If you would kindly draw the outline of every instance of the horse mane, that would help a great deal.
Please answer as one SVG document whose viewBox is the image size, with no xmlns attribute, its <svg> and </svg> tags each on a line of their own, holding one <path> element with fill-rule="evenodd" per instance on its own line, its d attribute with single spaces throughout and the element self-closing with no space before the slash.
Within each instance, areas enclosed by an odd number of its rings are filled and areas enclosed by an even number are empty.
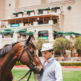
<svg viewBox="0 0 81 81">
<path fill-rule="evenodd" d="M 0 57 L 4 57 L 6 54 L 10 52 L 10 51 L 13 47 L 14 46 L 18 43 L 20 42 L 15 42 L 17 43 L 8 44 L 4 45 L 2 49 L 0 49 Z M 9 46 L 10 45 L 10 47 L 6 47 Z M 9 49 L 10 49 L 10 50 L 9 51 Z"/>
<path fill-rule="evenodd" d="M 26 42 L 26 45 L 31 44 L 34 49 L 36 49 L 35 45 L 32 43 L 31 39 L 35 37 L 33 35 L 29 35 L 29 37 Z"/>
<path fill-rule="evenodd" d="M 9 46 L 11 44 L 8 44 L 4 45 L 2 49 L 5 47 Z"/>
<path fill-rule="evenodd" d="M 30 40 L 31 42 L 31 38 L 34 36 L 30 35 L 29 36 L 26 42 L 26 46 L 29 42 Z"/>
</svg>

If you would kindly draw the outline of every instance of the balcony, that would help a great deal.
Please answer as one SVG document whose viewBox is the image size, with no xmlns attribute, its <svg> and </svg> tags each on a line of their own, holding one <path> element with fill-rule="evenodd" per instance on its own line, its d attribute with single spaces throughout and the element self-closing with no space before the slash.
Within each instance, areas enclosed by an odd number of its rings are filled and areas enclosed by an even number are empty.
<svg viewBox="0 0 81 81">
<path fill-rule="evenodd" d="M 28 10 L 16 12 L 12 13 L 12 14 L 11 18 L 10 16 L 6 19 L 10 19 L 23 18 L 28 17 L 39 16 L 48 15 L 52 15 L 59 16 L 59 14 L 63 13 L 60 11 L 62 11 L 60 7 L 48 8 L 50 7 L 43 9 L 32 10 Z"/>
</svg>

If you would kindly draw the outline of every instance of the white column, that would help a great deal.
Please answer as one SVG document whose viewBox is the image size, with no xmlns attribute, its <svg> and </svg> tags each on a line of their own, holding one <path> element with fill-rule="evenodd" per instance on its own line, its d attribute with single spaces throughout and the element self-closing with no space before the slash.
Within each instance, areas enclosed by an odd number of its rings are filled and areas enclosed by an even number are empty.
<svg viewBox="0 0 81 81">
<path fill-rule="evenodd" d="M 33 16 L 35 15 L 34 12 L 31 12 L 30 15 Z"/>
<path fill-rule="evenodd" d="M 32 25 L 37 26 L 38 24 L 38 22 L 36 21 L 32 23 L 34 24 Z"/>
<path fill-rule="evenodd" d="M 49 35 L 49 41 L 54 41 L 53 36 L 53 31 L 52 30 L 50 31 L 51 30 L 48 31 Z"/>
<path fill-rule="evenodd" d="M 57 13 L 60 14 L 61 12 L 61 10 L 59 9 L 57 9 Z"/>
<path fill-rule="evenodd" d="M 59 15 L 58 23 L 59 25 L 60 30 L 63 31 L 63 27 L 61 27 L 61 15 Z"/>
<path fill-rule="evenodd" d="M 10 24 L 7 22 L 5 22 L 6 27 L 9 28 L 10 28 Z"/>
<path fill-rule="evenodd" d="M 17 34 L 18 33 L 14 32 L 13 37 L 13 42 L 17 42 Z"/>
</svg>

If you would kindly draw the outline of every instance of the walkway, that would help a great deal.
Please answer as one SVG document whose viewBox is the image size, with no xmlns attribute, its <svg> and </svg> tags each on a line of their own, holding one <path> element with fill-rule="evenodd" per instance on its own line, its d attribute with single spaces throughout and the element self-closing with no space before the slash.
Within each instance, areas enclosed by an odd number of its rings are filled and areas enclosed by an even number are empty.
<svg viewBox="0 0 81 81">
<path fill-rule="evenodd" d="M 62 66 L 62 69 L 65 70 L 77 70 L 81 71 L 81 66 Z M 18 69 L 23 70 L 28 70 L 29 68 L 25 65 L 17 65 L 19 66 L 14 66 L 13 70 L 14 69 L 17 69 L 20 70 Z"/>
</svg>

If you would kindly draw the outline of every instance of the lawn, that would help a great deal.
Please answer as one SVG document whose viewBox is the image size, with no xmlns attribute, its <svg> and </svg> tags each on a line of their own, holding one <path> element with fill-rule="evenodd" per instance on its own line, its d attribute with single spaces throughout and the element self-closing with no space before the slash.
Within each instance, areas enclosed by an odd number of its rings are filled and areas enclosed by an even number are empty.
<svg viewBox="0 0 81 81">
<path fill-rule="evenodd" d="M 63 81 L 81 81 L 81 71 L 75 71 L 67 70 L 63 70 Z M 28 71 L 24 70 L 14 70 L 16 69 L 12 70 L 13 73 L 16 80 L 18 80 Z M 32 75 L 30 81 L 34 81 L 34 77 L 32 73 Z M 27 80 L 27 76 L 26 78 L 21 81 L 26 81 Z"/>
</svg>

